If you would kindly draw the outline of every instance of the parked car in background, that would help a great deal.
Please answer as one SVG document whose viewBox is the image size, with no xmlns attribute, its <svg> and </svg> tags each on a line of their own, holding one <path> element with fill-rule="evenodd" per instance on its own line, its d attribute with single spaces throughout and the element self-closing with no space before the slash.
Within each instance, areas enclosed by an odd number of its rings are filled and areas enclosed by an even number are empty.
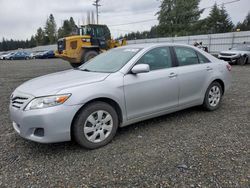
<svg viewBox="0 0 250 188">
<path fill-rule="evenodd" d="M 229 51 L 223 51 L 219 54 L 218 58 L 226 61 L 230 63 L 241 65 L 246 65 L 244 64 L 250 63 L 250 45 L 241 45 L 228 50 Z"/>
<path fill-rule="evenodd" d="M 30 60 L 31 59 L 35 59 L 36 52 L 35 54 L 35 52 L 31 52 L 29 55 Z"/>
<path fill-rule="evenodd" d="M 35 55 L 36 58 L 39 59 L 43 59 L 54 58 L 55 56 L 55 55 L 53 50 L 47 50 L 49 51 L 40 52 Z"/>
<path fill-rule="evenodd" d="M 26 52 L 14 52 L 10 54 L 4 59 L 9 60 L 26 60 L 30 59 L 30 53 Z"/>
<path fill-rule="evenodd" d="M 103 146 L 110 142 L 115 135 L 118 127 L 126 126 L 141 121 L 187 108 L 201 105 L 209 111 L 213 111 L 219 108 L 224 94 L 230 86 L 231 82 L 231 67 L 227 62 L 220 60 L 205 52 L 196 48 L 187 45 L 173 44 L 145 44 L 131 45 L 124 47 L 116 48 L 101 54 L 92 59 L 78 68 L 48 75 L 28 81 L 17 88 L 12 94 L 10 98 L 10 114 L 14 130 L 21 136 L 30 140 L 42 143 L 48 143 L 68 141 L 72 139 L 76 140 L 81 146 L 92 149 Z"/>
<path fill-rule="evenodd" d="M 14 54 L 16 52 L 6 52 L 0 55 L 0 60 L 5 60 L 10 56 Z"/>
</svg>

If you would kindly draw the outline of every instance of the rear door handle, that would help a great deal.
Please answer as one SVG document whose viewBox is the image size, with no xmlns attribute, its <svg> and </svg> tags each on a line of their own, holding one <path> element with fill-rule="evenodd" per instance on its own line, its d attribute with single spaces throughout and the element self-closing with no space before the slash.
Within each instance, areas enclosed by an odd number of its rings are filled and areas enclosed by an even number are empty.
<svg viewBox="0 0 250 188">
<path fill-rule="evenodd" d="M 208 71 L 212 71 L 214 69 L 208 66 L 206 69 Z"/>
<path fill-rule="evenodd" d="M 178 76 L 176 73 L 170 73 L 169 76 L 169 78 L 174 78 Z"/>
</svg>

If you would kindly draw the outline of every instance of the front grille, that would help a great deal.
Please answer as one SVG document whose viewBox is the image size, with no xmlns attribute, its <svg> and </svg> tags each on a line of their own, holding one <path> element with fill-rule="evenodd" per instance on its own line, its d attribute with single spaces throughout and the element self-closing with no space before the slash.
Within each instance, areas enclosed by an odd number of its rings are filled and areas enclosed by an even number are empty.
<svg viewBox="0 0 250 188">
<path fill-rule="evenodd" d="M 28 99 L 29 98 L 25 97 L 16 96 L 11 99 L 11 103 L 12 107 L 19 109 L 23 106 L 23 105 Z"/>
<path fill-rule="evenodd" d="M 65 39 L 59 39 L 58 42 L 58 52 L 60 53 L 64 52 L 62 51 L 65 50 L 66 43 Z"/>
<path fill-rule="evenodd" d="M 225 57 L 221 58 L 223 57 L 219 58 L 225 61 L 231 61 L 233 59 L 229 58 L 223 58 Z"/>
</svg>

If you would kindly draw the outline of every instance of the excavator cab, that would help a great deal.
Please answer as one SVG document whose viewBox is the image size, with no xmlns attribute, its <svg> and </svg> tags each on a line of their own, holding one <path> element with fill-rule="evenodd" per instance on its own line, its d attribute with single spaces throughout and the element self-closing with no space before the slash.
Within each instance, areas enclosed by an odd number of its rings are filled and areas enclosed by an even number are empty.
<svg viewBox="0 0 250 188">
<path fill-rule="evenodd" d="M 97 46 L 101 48 L 99 49 L 104 49 L 108 50 L 109 49 L 108 42 L 109 41 L 111 40 L 111 35 L 110 31 L 106 25 L 98 25 L 90 24 L 92 25 L 81 26 L 83 27 L 79 28 L 79 35 L 83 35 L 82 36 L 86 35 L 90 36 L 91 43 L 93 46 Z"/>
<path fill-rule="evenodd" d="M 58 40 L 58 49 L 55 53 L 57 57 L 61 58 L 70 62 L 70 63 L 73 67 L 77 67 L 81 65 L 97 55 L 102 52 L 110 49 L 124 45 L 126 45 L 126 40 L 124 39 L 121 43 L 118 41 L 114 40 L 111 38 L 111 34 L 109 29 L 106 25 L 102 25 L 91 24 L 83 26 L 79 28 L 77 28 L 77 35 L 75 35 L 63 38 Z"/>
</svg>

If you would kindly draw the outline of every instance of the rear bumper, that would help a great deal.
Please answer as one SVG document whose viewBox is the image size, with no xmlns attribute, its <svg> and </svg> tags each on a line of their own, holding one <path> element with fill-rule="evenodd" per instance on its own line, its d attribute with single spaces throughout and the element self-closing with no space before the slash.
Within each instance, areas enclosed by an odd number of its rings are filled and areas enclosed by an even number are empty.
<svg viewBox="0 0 250 188">
<path fill-rule="evenodd" d="M 82 106 L 71 106 L 62 105 L 58 106 L 44 109 L 25 111 L 18 109 L 16 109 L 11 106 L 9 107 L 10 113 L 10 118 L 11 118 L 14 130 L 22 137 L 29 140 L 41 143 L 51 143 L 62 142 L 71 140 L 71 124 L 75 115 Z"/>
</svg>

